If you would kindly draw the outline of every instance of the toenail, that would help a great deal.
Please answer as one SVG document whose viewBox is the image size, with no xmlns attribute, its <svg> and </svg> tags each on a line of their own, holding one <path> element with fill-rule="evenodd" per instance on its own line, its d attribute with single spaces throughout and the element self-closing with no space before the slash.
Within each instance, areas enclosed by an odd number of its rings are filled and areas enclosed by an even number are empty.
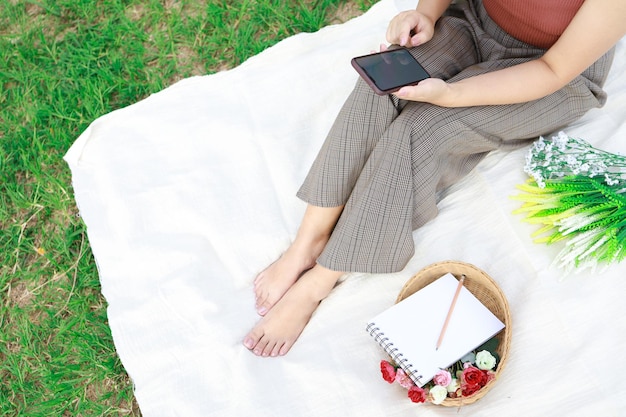
<svg viewBox="0 0 626 417">
<path fill-rule="evenodd" d="M 258 313 L 262 315 L 266 313 L 267 312 L 267 308 L 265 307 L 261 307 L 258 309 Z"/>
<path fill-rule="evenodd" d="M 254 344 L 252 339 L 250 338 L 246 338 L 244 341 L 244 346 L 245 346 L 250 349 L 253 348 Z"/>
</svg>

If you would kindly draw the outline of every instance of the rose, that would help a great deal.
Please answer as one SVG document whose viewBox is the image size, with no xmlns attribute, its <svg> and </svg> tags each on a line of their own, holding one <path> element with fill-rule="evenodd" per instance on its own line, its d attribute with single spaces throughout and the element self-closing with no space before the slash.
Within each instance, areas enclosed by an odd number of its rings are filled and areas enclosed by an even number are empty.
<svg viewBox="0 0 626 417">
<path fill-rule="evenodd" d="M 467 397 L 472 395 L 481 389 L 481 386 L 477 385 L 462 384 L 461 389 L 461 395 Z"/>
<path fill-rule="evenodd" d="M 451 383 L 452 377 L 449 371 L 445 370 L 442 369 L 435 374 L 433 378 L 433 382 L 437 385 L 441 386 L 446 387 Z"/>
<path fill-rule="evenodd" d="M 414 385 L 412 381 L 406 374 L 403 370 L 399 368 L 396 372 L 395 381 L 399 383 L 403 388 L 409 389 Z"/>
<path fill-rule="evenodd" d="M 487 376 L 486 372 L 472 366 L 471 366 L 463 370 L 462 375 L 462 385 L 473 386 L 478 386 L 479 388 L 485 385 L 487 381 Z"/>
<path fill-rule="evenodd" d="M 429 393 L 431 400 L 432 404 L 441 404 L 446 398 L 448 393 L 446 388 L 443 386 L 439 385 L 435 385 L 430 389 Z"/>
<path fill-rule="evenodd" d="M 408 392 L 408 396 L 411 400 L 412 402 L 417 403 L 423 403 L 426 401 L 427 393 L 424 389 L 421 388 L 416 386 L 412 386 L 409 390 Z"/>
<path fill-rule="evenodd" d="M 381 360 L 380 365 L 380 369 L 384 380 L 391 384 L 395 381 L 396 375 L 396 368 L 389 362 L 385 360 Z"/>
<path fill-rule="evenodd" d="M 449 393 L 453 393 L 457 391 L 461 386 L 459 380 L 456 378 L 452 378 L 450 383 L 448 384 L 446 388 Z"/>
<path fill-rule="evenodd" d="M 484 370 L 492 370 L 494 367 L 496 362 L 496 358 L 489 352 L 484 349 L 476 354 L 476 365 L 479 369 Z"/>
<path fill-rule="evenodd" d="M 487 382 L 488 378 L 487 372 L 471 366 L 464 369 L 461 376 L 461 387 L 463 396 L 469 396 L 473 394 L 477 391 L 481 389 Z"/>
</svg>

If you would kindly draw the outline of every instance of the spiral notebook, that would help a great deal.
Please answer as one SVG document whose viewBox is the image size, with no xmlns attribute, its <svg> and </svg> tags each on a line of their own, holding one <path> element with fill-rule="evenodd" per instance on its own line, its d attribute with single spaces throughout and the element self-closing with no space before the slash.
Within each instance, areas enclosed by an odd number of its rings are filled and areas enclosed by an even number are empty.
<svg viewBox="0 0 626 417">
<path fill-rule="evenodd" d="M 387 353 L 396 364 L 420 387 L 428 383 L 439 370 L 448 367 L 495 335 L 506 326 L 466 288 L 462 287 L 447 326 L 444 338 L 437 350 L 436 345 L 458 286 L 458 280 L 451 274 L 446 274 L 373 318 L 367 325 L 366 330 Z"/>
</svg>

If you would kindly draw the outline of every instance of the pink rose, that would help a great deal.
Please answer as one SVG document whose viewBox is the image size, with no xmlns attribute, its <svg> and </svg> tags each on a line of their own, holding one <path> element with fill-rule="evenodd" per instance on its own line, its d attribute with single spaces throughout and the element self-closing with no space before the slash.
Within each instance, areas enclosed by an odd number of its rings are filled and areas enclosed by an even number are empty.
<svg viewBox="0 0 626 417">
<path fill-rule="evenodd" d="M 446 387 L 451 383 L 452 379 L 452 377 L 449 371 L 445 370 L 441 370 L 437 372 L 433 378 L 433 382 L 437 385 L 441 386 Z"/>
<path fill-rule="evenodd" d="M 471 366 L 464 369 L 462 374 L 461 381 L 462 396 L 470 396 L 482 388 L 486 384 L 488 380 L 488 376 L 487 372 Z"/>
<path fill-rule="evenodd" d="M 422 403 L 426 402 L 427 394 L 426 390 L 416 386 L 412 386 L 409 390 L 408 392 L 408 396 L 411 400 L 412 402 L 417 403 Z"/>
<path fill-rule="evenodd" d="M 414 385 L 412 381 L 401 368 L 398 368 L 396 372 L 395 381 L 399 383 L 403 388 L 409 389 Z"/>
<path fill-rule="evenodd" d="M 385 360 L 381 360 L 380 365 L 382 376 L 384 380 L 391 384 L 395 381 L 396 375 L 396 368 L 389 362 Z"/>
</svg>

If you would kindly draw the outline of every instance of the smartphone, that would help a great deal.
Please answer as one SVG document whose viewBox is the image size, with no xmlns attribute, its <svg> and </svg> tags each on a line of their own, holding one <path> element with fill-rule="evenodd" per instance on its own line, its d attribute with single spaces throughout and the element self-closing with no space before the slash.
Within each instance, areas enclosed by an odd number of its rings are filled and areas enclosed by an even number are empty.
<svg viewBox="0 0 626 417">
<path fill-rule="evenodd" d="M 423 80 L 430 77 L 428 73 L 411 54 L 406 48 L 399 48 L 397 49 L 392 49 L 381 52 L 353 58 L 351 62 L 353 67 L 375 92 L 379 95 L 385 95 L 394 92 L 407 85 L 414 85 Z"/>
</svg>

